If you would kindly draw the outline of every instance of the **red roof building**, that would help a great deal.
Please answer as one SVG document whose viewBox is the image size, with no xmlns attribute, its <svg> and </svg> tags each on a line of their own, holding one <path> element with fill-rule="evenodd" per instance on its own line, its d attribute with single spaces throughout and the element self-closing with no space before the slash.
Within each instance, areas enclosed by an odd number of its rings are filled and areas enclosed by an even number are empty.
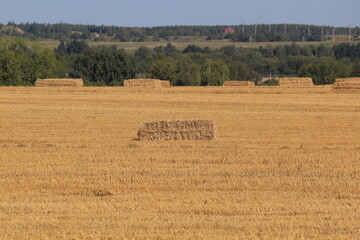
<svg viewBox="0 0 360 240">
<path fill-rule="evenodd" d="M 236 33 L 236 31 L 232 28 L 228 27 L 230 28 L 226 28 L 222 31 L 225 33 Z"/>
</svg>

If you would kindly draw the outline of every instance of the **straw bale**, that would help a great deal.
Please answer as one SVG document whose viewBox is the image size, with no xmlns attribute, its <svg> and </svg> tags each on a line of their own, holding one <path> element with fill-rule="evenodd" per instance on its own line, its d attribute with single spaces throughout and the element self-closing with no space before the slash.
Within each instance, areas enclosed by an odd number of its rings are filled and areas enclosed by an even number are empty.
<svg viewBox="0 0 360 240">
<path fill-rule="evenodd" d="M 161 80 L 162 87 L 165 88 L 170 88 L 171 86 L 170 81 L 165 80 Z"/>
<path fill-rule="evenodd" d="M 83 87 L 83 79 L 39 79 L 35 81 L 35 86 L 42 87 Z"/>
<path fill-rule="evenodd" d="M 162 141 L 167 140 L 211 140 L 215 139 L 215 128 L 213 122 L 210 120 L 173 120 L 171 121 L 166 121 L 146 122 L 142 124 L 138 131 L 138 140 Z"/>
<path fill-rule="evenodd" d="M 306 78 L 294 77 L 290 77 L 288 78 L 280 78 L 279 81 L 279 86 L 282 87 L 310 87 L 314 86 L 313 83 L 312 78 Z"/>
<path fill-rule="evenodd" d="M 250 87 L 254 87 L 255 85 L 255 83 L 251 81 L 225 81 L 223 84 L 223 86 L 235 86 Z"/>
<path fill-rule="evenodd" d="M 162 88 L 162 84 L 161 80 L 153 79 L 130 79 L 124 81 L 124 87 L 129 87 L 146 88 L 150 88 L 155 89 Z"/>
<path fill-rule="evenodd" d="M 356 77 L 358 78 L 340 78 L 336 79 L 335 83 L 332 85 L 332 89 L 335 91 L 339 92 L 356 91 L 356 92 L 360 91 L 360 77 Z"/>
</svg>

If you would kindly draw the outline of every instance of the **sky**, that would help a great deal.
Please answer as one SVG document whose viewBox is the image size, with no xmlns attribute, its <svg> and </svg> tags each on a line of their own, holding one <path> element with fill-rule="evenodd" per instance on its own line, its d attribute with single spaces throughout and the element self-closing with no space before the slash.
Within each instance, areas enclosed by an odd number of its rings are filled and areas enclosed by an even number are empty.
<svg viewBox="0 0 360 240">
<path fill-rule="evenodd" d="M 108 25 L 137 27 L 150 26 L 184 25 L 228 25 L 251 24 L 270 24 L 283 23 L 308 24 L 334 26 L 360 26 L 360 0 L 245 0 L 162 0 L 0 0 L 0 23 L 6 24 L 10 21 L 17 23 L 33 22 L 42 23 L 59 23 Z"/>
</svg>

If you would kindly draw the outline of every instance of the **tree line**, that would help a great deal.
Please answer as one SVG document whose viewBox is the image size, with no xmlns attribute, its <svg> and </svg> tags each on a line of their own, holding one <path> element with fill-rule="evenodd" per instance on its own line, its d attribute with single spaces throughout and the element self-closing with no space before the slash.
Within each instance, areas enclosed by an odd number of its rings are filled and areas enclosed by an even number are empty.
<svg viewBox="0 0 360 240">
<path fill-rule="evenodd" d="M 60 23 L 54 24 L 29 23 L 19 23 L 9 22 L 6 26 L 5 30 L 1 30 L 4 25 L 0 24 L 0 35 L 22 37 L 33 40 L 40 39 L 53 39 L 62 41 L 77 40 L 83 39 L 86 40 L 121 41 L 125 42 L 148 41 L 159 41 L 163 40 L 170 41 L 184 41 L 184 36 L 194 40 L 198 37 L 209 40 L 214 40 L 229 39 L 236 42 L 272 42 L 295 41 L 324 41 L 329 39 L 334 35 L 340 35 L 349 36 L 352 40 L 359 40 L 360 28 L 339 27 L 293 24 L 257 24 L 247 25 L 243 24 L 231 26 L 220 25 L 216 26 L 169 26 L 147 27 L 124 27 L 116 26 L 73 24 Z M 224 32 L 227 27 L 231 27 L 237 32 L 233 34 Z"/>
<path fill-rule="evenodd" d="M 20 38 L 16 39 L 7 37 L 0 37 L 0 85 L 33 85 L 37 78 L 57 78 L 66 77 L 83 78 L 87 86 L 111 86 L 122 85 L 125 79 L 138 78 L 154 78 L 172 81 L 172 85 L 183 86 L 217 86 L 228 80 L 253 81 L 257 84 L 277 84 L 273 81 L 261 83 L 261 77 L 276 76 L 280 77 L 289 76 L 312 77 L 315 84 L 331 84 L 339 77 L 360 76 L 360 43 L 356 44 L 343 43 L 332 46 L 321 45 L 317 46 L 301 46 L 295 43 L 289 45 L 261 47 L 254 49 L 238 48 L 231 45 L 218 49 L 202 48 L 194 45 L 190 45 L 181 51 L 177 49 L 170 43 L 166 46 L 160 46 L 153 49 L 141 47 L 133 53 L 114 47 L 89 47 L 85 41 L 77 40 L 62 42 L 54 49 L 45 48 L 36 43 L 30 48 L 27 40 Z"/>
</svg>

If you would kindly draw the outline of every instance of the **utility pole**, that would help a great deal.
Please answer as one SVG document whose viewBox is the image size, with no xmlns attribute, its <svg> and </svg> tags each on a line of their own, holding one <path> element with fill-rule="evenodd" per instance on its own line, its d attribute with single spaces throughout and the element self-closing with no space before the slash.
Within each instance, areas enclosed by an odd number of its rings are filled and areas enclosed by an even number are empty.
<svg viewBox="0 0 360 240">
<path fill-rule="evenodd" d="M 333 44 L 335 41 L 335 27 L 333 27 L 333 35 L 332 40 L 333 38 Z"/>
<path fill-rule="evenodd" d="M 257 33 L 257 24 L 255 22 L 255 36 Z"/>
<path fill-rule="evenodd" d="M 324 40 L 324 26 L 322 26 L 322 43 Z"/>
<path fill-rule="evenodd" d="M 287 31 L 287 24 L 285 22 L 285 26 L 284 33 L 288 32 Z"/>
<path fill-rule="evenodd" d="M 351 26 L 349 26 L 349 41 L 351 41 Z"/>
</svg>

